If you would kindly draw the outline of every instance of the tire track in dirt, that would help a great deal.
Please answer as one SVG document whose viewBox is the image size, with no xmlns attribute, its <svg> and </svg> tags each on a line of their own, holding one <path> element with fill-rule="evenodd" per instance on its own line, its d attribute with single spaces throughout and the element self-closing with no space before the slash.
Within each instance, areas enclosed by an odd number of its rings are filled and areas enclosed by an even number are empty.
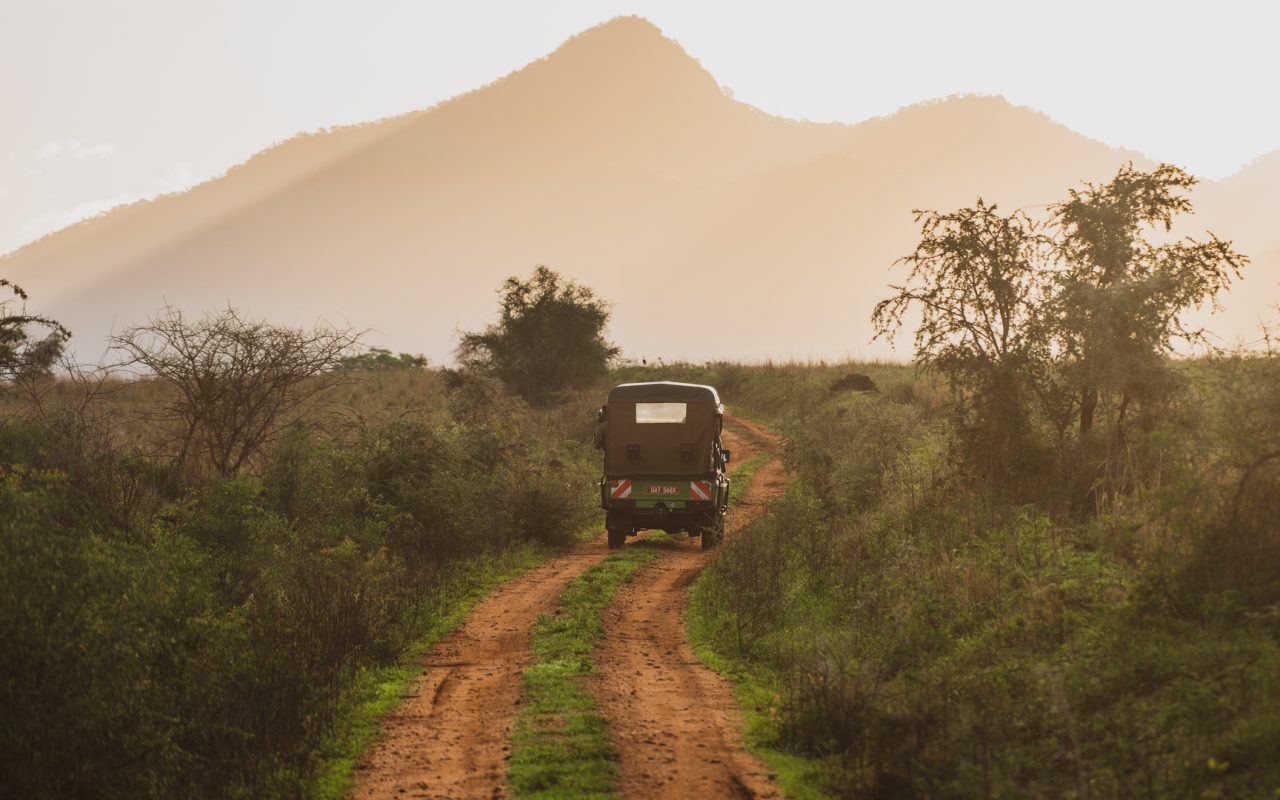
<svg viewBox="0 0 1280 800">
<path fill-rule="evenodd" d="M 531 632 L 539 615 L 549 612 L 570 582 L 609 554 L 604 533 L 506 583 L 474 608 L 461 625 L 430 650 L 421 663 L 423 671 L 405 702 L 382 722 L 383 737 L 362 756 L 357 763 L 352 798 L 497 798 L 510 794 L 506 778 L 511 731 L 522 695 L 521 673 L 531 660 Z"/>
<path fill-rule="evenodd" d="M 602 713 L 608 718 L 611 739 L 620 756 L 618 790 L 623 797 L 772 798 L 781 796 L 765 765 L 745 750 L 740 737 L 743 725 L 729 682 L 696 660 L 683 623 L 688 588 L 713 555 L 702 551 L 697 537 L 661 542 L 659 558 L 642 568 L 620 590 L 604 613 L 604 635 L 595 655 L 596 671 L 592 687 Z M 762 451 L 775 456 L 757 471 L 744 497 L 730 509 L 725 535 L 732 537 L 784 490 L 787 477 L 776 455 L 781 447 L 775 433 L 745 419 L 729 417 L 743 433 L 725 432 L 725 439 L 740 464 Z"/>
</svg>

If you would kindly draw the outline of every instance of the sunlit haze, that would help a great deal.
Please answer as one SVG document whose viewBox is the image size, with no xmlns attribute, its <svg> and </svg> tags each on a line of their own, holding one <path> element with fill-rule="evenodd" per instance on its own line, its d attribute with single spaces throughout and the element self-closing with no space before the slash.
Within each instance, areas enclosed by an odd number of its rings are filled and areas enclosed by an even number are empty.
<svg viewBox="0 0 1280 800">
<path fill-rule="evenodd" d="M 226 2 L 8 0 L 0 11 L 0 102 L 6 111 L 0 131 L 0 252 L 118 203 L 184 188 L 298 132 L 365 121 L 422 108 L 485 84 L 549 52 L 570 35 L 618 14 L 642 14 L 677 41 L 739 99 L 782 117 L 855 123 L 924 100 L 960 93 L 993 93 L 1036 109 L 1086 136 L 1179 164 L 1206 178 L 1222 178 L 1258 156 L 1280 147 L 1280 105 L 1272 101 L 1280 78 L 1280 49 L 1274 46 L 1280 6 L 1272 2 L 868 3 L 496 2 L 444 3 Z"/>
<path fill-rule="evenodd" d="M 613 304 L 612 334 L 629 358 L 903 357 L 908 352 L 871 339 L 870 310 L 895 278 L 890 265 L 918 239 L 912 208 L 955 208 L 980 196 L 1003 207 L 1044 207 L 1084 180 L 1106 180 L 1123 164 L 1178 163 L 1203 178 L 1186 233 L 1214 230 L 1255 260 L 1210 327 L 1226 341 L 1252 339 L 1280 296 L 1280 106 L 1272 102 L 1280 58 L 1269 40 L 1278 18 L 1272 4 L 1040 4 L 780 5 L 637 3 L 474 4 L 200 3 L 8 4 L 0 21 L 0 100 L 10 112 L 0 138 L 0 252 L 12 251 L 1 266 L 92 353 L 112 331 L 172 304 L 193 312 L 227 304 L 288 324 L 324 318 L 371 330 L 368 342 L 449 361 L 459 332 L 486 324 L 501 280 L 544 263 L 587 284 Z M 769 325 L 734 310 L 771 308 Z M 135 204 L 41 239 L 79 219 Z"/>
</svg>

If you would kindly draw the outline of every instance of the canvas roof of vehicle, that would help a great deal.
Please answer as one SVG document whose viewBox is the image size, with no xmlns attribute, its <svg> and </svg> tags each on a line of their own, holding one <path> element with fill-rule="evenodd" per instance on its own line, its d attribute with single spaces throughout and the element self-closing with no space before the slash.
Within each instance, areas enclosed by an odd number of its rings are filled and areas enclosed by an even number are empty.
<svg viewBox="0 0 1280 800">
<path fill-rule="evenodd" d="M 631 383 L 618 385 L 610 391 L 607 402 L 611 404 L 616 402 L 627 403 L 678 402 L 695 403 L 712 403 L 719 406 L 720 401 L 716 388 L 705 385 L 666 381 L 659 382 Z"/>
<path fill-rule="evenodd" d="M 628 383 L 616 387 L 609 393 L 605 435 L 601 444 L 605 452 L 605 470 L 607 475 L 695 476 L 710 473 L 716 469 L 714 449 L 723 423 L 723 409 L 716 390 L 710 386 L 673 382 Z M 683 421 L 661 424 L 647 424 L 637 419 L 636 407 L 647 404 L 680 404 L 685 406 Z"/>
</svg>

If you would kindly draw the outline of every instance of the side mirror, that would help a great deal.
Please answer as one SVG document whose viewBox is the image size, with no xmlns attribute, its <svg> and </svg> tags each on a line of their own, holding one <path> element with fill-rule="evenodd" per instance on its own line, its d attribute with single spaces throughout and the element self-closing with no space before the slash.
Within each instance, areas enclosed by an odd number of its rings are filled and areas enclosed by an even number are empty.
<svg viewBox="0 0 1280 800">
<path fill-rule="evenodd" d="M 726 464 L 730 462 L 731 458 L 731 451 L 727 450 L 722 450 L 721 453 L 722 461 Z"/>
</svg>

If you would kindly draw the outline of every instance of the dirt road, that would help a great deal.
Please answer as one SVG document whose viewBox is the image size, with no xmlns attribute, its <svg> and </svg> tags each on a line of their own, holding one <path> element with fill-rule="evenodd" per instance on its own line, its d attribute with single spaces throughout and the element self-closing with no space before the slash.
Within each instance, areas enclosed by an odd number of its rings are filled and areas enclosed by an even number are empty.
<svg viewBox="0 0 1280 800">
<path fill-rule="evenodd" d="M 737 734 L 741 727 L 728 683 L 695 661 L 687 641 L 681 616 L 686 597 L 684 590 L 709 560 L 695 537 L 666 543 L 660 556 L 625 585 L 605 615 L 606 635 L 597 657 L 600 673 L 595 688 L 621 757 L 619 790 L 624 797 L 697 796 L 701 798 L 777 796 L 761 765 L 742 749 Z M 603 534 L 509 582 L 475 607 L 465 621 L 422 660 L 423 673 L 406 702 L 383 722 L 384 738 L 359 759 L 353 798 L 495 798 L 511 794 L 505 778 L 510 736 L 521 695 L 521 672 L 530 661 L 531 632 L 539 615 L 551 611 L 556 599 L 573 579 L 609 554 Z M 779 491 L 785 478 L 775 459 L 757 471 L 751 487 L 730 513 L 729 537 Z M 762 450 L 772 452 L 777 440 L 766 429 L 744 420 L 734 419 L 745 435 L 725 431 L 725 440 L 740 465 Z"/>
<path fill-rule="evenodd" d="M 725 798 L 780 797 L 763 764 L 744 750 L 740 738 L 742 723 L 729 683 L 696 660 L 689 643 L 683 619 L 689 586 L 712 556 L 702 551 L 697 538 L 663 541 L 659 557 L 636 573 L 620 590 L 603 614 L 605 635 L 595 658 L 597 674 L 593 682 L 599 707 L 608 719 L 611 737 L 619 755 L 619 793 L 626 798 L 672 797 Z M 729 538 L 783 490 L 786 476 L 776 458 L 759 469 L 742 500 L 731 509 L 727 529 Z M 776 436 L 761 427 L 740 419 L 734 421 L 747 432 L 727 442 L 740 464 L 762 450 L 776 452 Z"/>
<path fill-rule="evenodd" d="M 508 796 L 506 774 L 510 735 L 521 693 L 521 672 L 530 660 L 531 631 L 539 615 L 552 611 L 555 600 L 574 578 L 609 554 L 603 534 L 511 581 L 476 606 L 462 624 L 423 659 L 424 672 L 406 702 L 383 722 L 384 738 L 362 757 L 356 767 L 356 782 L 351 798 L 488 798 Z"/>
</svg>

